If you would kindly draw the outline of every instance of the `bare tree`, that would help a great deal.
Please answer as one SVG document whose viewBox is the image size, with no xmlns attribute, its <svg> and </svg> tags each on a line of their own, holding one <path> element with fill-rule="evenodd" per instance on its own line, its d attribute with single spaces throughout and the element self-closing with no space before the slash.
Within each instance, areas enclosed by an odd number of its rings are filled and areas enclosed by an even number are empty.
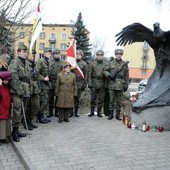
<svg viewBox="0 0 170 170">
<path fill-rule="evenodd" d="M 33 0 L 1 0 L 0 3 L 0 32 L 2 37 L 0 40 L 0 53 L 3 53 L 7 51 L 11 40 L 10 38 L 11 30 L 13 31 L 11 32 L 16 32 L 25 21 L 27 20 L 28 23 L 29 16 L 30 18 L 32 12 L 35 11 L 35 4 L 33 7 Z M 18 38 L 19 37 L 14 37 L 13 41 L 14 40 Z"/>
<path fill-rule="evenodd" d="M 94 59 L 95 55 L 97 51 L 97 50 L 102 49 L 103 50 L 105 46 L 105 42 L 101 39 L 103 38 L 97 37 L 95 37 L 92 43 L 92 59 Z"/>
</svg>

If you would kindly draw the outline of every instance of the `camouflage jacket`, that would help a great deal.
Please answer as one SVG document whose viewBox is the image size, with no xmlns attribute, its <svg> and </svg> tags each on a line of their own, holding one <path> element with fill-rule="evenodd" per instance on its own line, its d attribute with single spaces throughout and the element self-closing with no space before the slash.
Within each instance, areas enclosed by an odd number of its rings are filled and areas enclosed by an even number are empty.
<svg viewBox="0 0 170 170">
<path fill-rule="evenodd" d="M 35 67 L 35 66 L 32 61 L 28 60 L 29 67 L 30 71 L 31 78 L 30 87 L 31 94 L 37 94 L 41 92 L 40 83 L 38 80 L 38 72 Z"/>
<path fill-rule="evenodd" d="M 62 71 L 63 66 L 64 62 L 63 60 L 56 61 L 53 57 L 52 58 L 51 57 L 49 61 L 50 67 L 50 72 L 49 70 L 50 74 L 49 77 L 52 84 L 52 89 L 56 88 L 55 87 L 55 83 L 57 79 L 57 74 Z"/>
<path fill-rule="evenodd" d="M 128 88 L 129 78 L 129 71 L 127 62 L 126 62 L 122 60 L 120 61 L 119 61 L 116 60 L 112 61 L 108 64 L 104 70 L 103 74 L 108 78 L 109 75 L 113 75 L 117 72 L 118 72 L 114 81 L 109 79 L 108 80 L 108 88 L 114 90 L 124 90 L 124 88 Z"/>
<path fill-rule="evenodd" d="M 48 61 L 44 58 L 46 57 L 44 57 L 40 58 L 37 62 L 36 67 L 37 72 L 38 70 L 38 80 L 40 81 L 40 85 L 41 89 L 46 90 L 52 89 L 51 88 L 51 82 L 49 81 L 44 81 L 44 78 L 48 75 L 49 77 L 50 72 L 50 68 L 48 67 L 50 67 L 49 63 L 49 59 Z"/>
<path fill-rule="evenodd" d="M 101 62 L 99 62 L 96 60 L 92 62 L 89 67 L 88 74 L 88 85 L 96 89 L 98 89 L 105 88 L 106 86 L 106 80 L 103 74 L 104 68 L 105 68 L 107 63 L 103 61 Z"/>
<path fill-rule="evenodd" d="M 21 58 L 19 57 L 15 57 L 17 58 L 13 59 L 8 67 L 8 71 L 10 71 L 12 75 L 11 86 L 11 93 L 19 95 L 22 95 L 24 97 L 30 97 L 30 81 L 31 83 L 30 74 L 30 69 L 29 64 L 27 60 L 25 60 L 25 64 L 23 63 Z"/>
<path fill-rule="evenodd" d="M 82 60 L 81 60 L 77 62 L 78 67 L 80 68 L 83 73 L 85 78 L 83 80 L 81 77 L 75 69 L 72 70 L 72 72 L 76 75 L 77 87 L 78 89 L 82 89 L 82 87 L 86 87 L 87 85 L 87 64 Z"/>
</svg>

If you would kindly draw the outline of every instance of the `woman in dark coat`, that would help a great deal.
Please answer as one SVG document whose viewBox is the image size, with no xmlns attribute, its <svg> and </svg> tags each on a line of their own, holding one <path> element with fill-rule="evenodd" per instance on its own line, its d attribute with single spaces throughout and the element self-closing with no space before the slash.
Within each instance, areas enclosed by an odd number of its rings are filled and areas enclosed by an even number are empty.
<svg viewBox="0 0 170 170">
<path fill-rule="evenodd" d="M 57 99 L 57 103 L 56 105 L 59 109 L 59 123 L 60 123 L 64 120 L 65 122 L 69 122 L 69 115 L 70 111 L 74 106 L 74 100 L 77 96 L 77 89 L 76 78 L 75 74 L 70 72 L 70 67 L 66 62 L 63 66 L 63 71 L 59 73 L 58 72 L 57 78 L 55 90 L 55 94 Z"/>
<path fill-rule="evenodd" d="M 4 71 L 0 72 L 0 141 L 6 143 L 7 143 L 9 142 L 9 138 L 11 134 L 10 118 L 11 116 L 11 97 L 9 85 L 9 81 L 11 80 L 11 74 L 7 71 Z"/>
</svg>

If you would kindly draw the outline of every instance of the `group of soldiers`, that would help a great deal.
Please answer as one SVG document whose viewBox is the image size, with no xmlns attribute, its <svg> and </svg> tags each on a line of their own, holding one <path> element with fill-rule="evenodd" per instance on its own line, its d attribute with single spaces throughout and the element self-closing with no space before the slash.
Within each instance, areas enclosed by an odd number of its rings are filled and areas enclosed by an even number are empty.
<svg viewBox="0 0 170 170">
<path fill-rule="evenodd" d="M 20 141 L 20 137 L 25 137 L 27 134 L 20 132 L 19 128 L 22 122 L 26 129 L 31 130 L 38 127 L 35 123 L 36 119 L 39 123 L 46 124 L 50 122 L 50 117 L 54 115 L 59 118 L 59 124 L 63 121 L 69 122 L 69 117 L 75 116 L 79 118 L 79 104 L 82 91 L 88 86 L 91 90 L 91 109 L 89 117 L 93 117 L 95 108 L 97 107 L 97 116 L 102 117 L 101 111 L 104 105 L 105 93 L 105 89 L 108 89 L 109 93 L 109 106 L 108 111 L 109 115 L 108 120 L 113 119 L 114 109 L 116 112 L 116 119 L 121 120 L 120 118 L 122 95 L 127 90 L 129 81 L 129 76 L 128 63 L 122 60 L 123 49 L 115 49 L 115 59 L 107 63 L 104 59 L 104 51 L 99 49 L 96 53 L 96 58 L 89 66 L 82 60 L 83 54 L 83 50 L 76 50 L 76 56 L 77 64 L 83 73 L 85 78 L 84 79 L 78 74 L 77 70 L 61 59 L 60 50 L 56 49 L 52 51 L 50 48 L 44 48 L 44 54 L 36 63 L 35 58 L 36 53 L 34 50 L 30 55 L 26 46 L 24 44 L 18 48 L 17 53 L 18 56 L 11 61 L 8 67 L 8 71 L 12 74 L 12 79 L 10 85 L 10 89 L 12 96 L 12 137 L 13 141 L 18 142 Z M 70 98 L 73 104 L 64 103 Z M 68 72 L 72 72 L 67 76 L 64 75 Z M 70 93 L 74 98 L 68 97 Z M 69 79 L 72 82 L 69 84 Z M 65 96 L 64 98 L 59 95 Z M 70 87 L 74 85 L 74 88 Z M 72 91 L 68 89 L 73 89 Z"/>
</svg>

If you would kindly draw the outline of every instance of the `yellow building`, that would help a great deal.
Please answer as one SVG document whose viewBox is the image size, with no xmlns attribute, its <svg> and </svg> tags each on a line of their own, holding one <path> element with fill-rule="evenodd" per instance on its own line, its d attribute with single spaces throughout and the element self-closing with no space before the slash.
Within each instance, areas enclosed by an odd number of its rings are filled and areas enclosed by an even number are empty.
<svg viewBox="0 0 170 170">
<path fill-rule="evenodd" d="M 52 50 L 57 48 L 61 50 L 61 57 L 64 58 L 66 54 L 68 46 L 71 40 L 70 41 L 71 35 L 71 31 L 73 30 L 73 26 L 70 24 L 43 24 L 43 28 L 41 33 L 36 41 L 35 48 L 37 53 L 36 58 L 36 60 L 40 57 L 42 56 L 44 47 L 50 47 Z M 17 30 L 17 26 L 13 26 L 11 36 L 13 40 L 12 48 L 14 49 L 15 54 L 16 54 L 18 46 L 22 45 L 20 44 L 25 44 L 29 49 L 29 47 L 31 40 L 31 36 L 32 24 L 22 24 Z"/>
<path fill-rule="evenodd" d="M 129 70 L 130 78 L 134 80 L 134 81 L 138 81 L 142 79 L 148 79 L 151 75 L 152 74 L 156 64 L 155 61 L 154 53 L 152 49 L 147 42 L 143 42 L 145 43 L 135 43 L 130 45 L 126 45 L 124 48 L 124 54 L 123 59 L 129 61 Z"/>
</svg>

